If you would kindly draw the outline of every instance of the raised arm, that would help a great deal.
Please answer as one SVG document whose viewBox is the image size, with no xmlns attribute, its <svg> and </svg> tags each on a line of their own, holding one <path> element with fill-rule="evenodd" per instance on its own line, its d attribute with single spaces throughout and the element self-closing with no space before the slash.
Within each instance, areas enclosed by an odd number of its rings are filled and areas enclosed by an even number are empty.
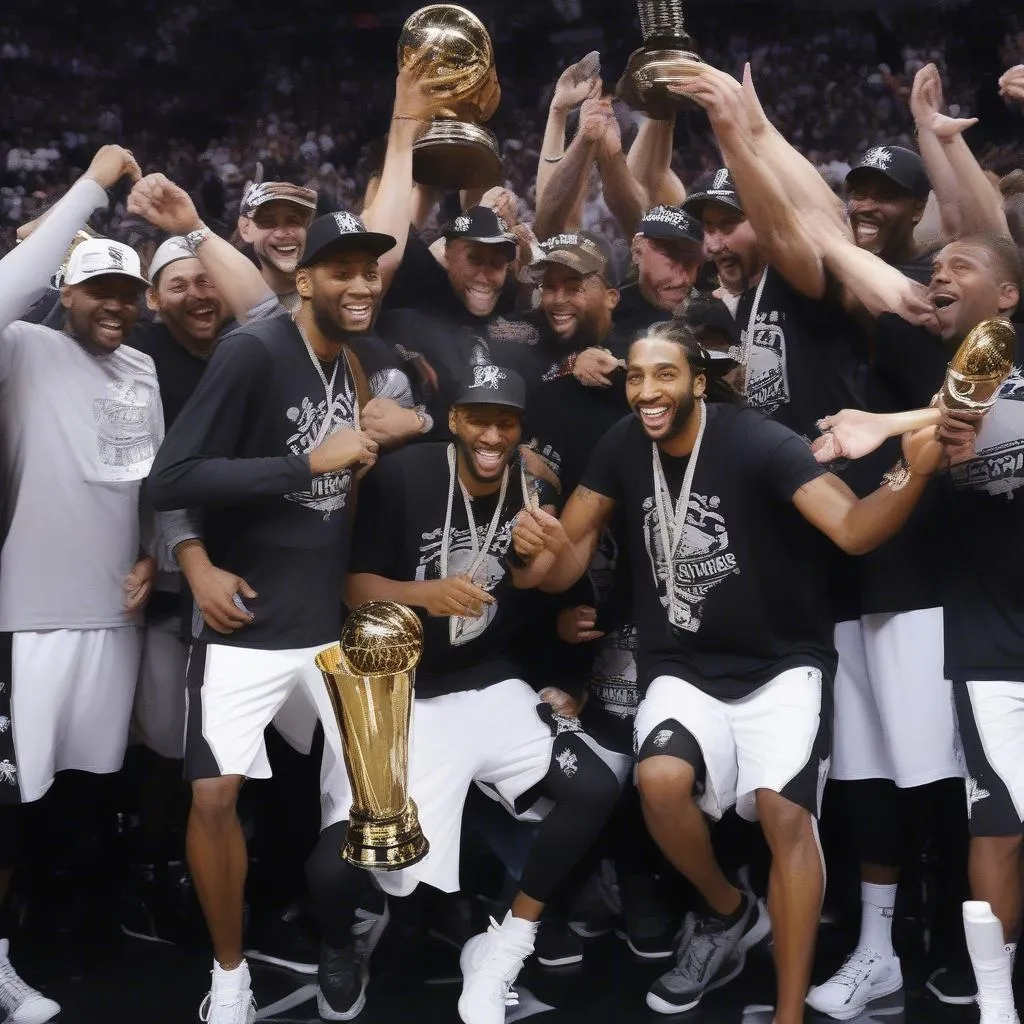
<svg viewBox="0 0 1024 1024">
<path fill-rule="evenodd" d="M 38 224 L 34 231 L 0 261 L 0 331 L 17 320 L 45 291 L 52 276 L 61 265 L 76 233 L 83 227 L 94 210 L 108 203 L 106 191 L 125 175 L 135 182 L 141 174 L 131 153 L 119 146 L 108 145 L 101 148 L 84 174 Z"/>
<path fill-rule="evenodd" d="M 399 72 L 396 83 L 396 94 L 381 179 L 373 200 L 363 211 L 362 219 L 369 230 L 391 235 L 398 241 L 394 248 L 380 257 L 379 265 L 384 291 L 388 289 L 402 261 L 413 216 L 414 183 L 412 175 L 413 144 L 431 117 L 431 103 L 427 88 L 418 77 L 420 66 L 414 65 Z"/>
<path fill-rule="evenodd" d="M 536 178 L 536 202 L 538 206 L 557 165 L 565 156 L 565 137 L 568 115 L 571 110 L 588 99 L 600 97 L 601 83 L 599 75 L 599 54 L 593 50 L 578 62 L 566 68 L 557 80 L 550 104 L 539 160 Z"/>
<path fill-rule="evenodd" d="M 254 264 L 239 250 L 209 229 L 201 219 L 189 194 L 161 173 L 153 173 L 139 180 L 128 197 L 128 210 L 171 235 L 186 237 L 195 232 L 193 250 L 210 280 L 234 316 L 241 322 L 245 322 L 257 307 L 276 298 Z"/>
<path fill-rule="evenodd" d="M 634 176 L 623 153 L 620 128 L 609 101 L 608 106 L 609 116 L 604 119 L 604 132 L 597 144 L 598 165 L 602 183 L 604 199 L 626 237 L 631 238 L 636 233 L 640 220 L 650 204 L 646 191 Z"/>
<path fill-rule="evenodd" d="M 686 198 L 687 192 L 679 178 L 671 169 L 673 149 L 674 117 L 664 120 L 643 116 L 637 135 L 630 148 L 627 158 L 627 165 L 635 180 L 645 192 L 650 206 L 664 205 L 681 206 Z"/>
<path fill-rule="evenodd" d="M 799 291 L 812 298 L 821 298 L 825 293 L 826 275 L 820 250 L 796 212 L 779 179 L 763 158 L 748 127 L 742 85 L 730 76 L 711 67 L 703 66 L 671 88 L 700 104 L 707 112 L 724 159 L 736 184 L 746 214 L 756 232 L 760 245 L 767 251 L 770 263 Z"/>
<path fill-rule="evenodd" d="M 911 109 L 917 126 L 919 150 L 938 202 L 941 219 L 942 240 L 947 241 L 968 233 L 985 232 L 1008 235 L 1008 228 L 1001 197 L 989 182 L 963 137 L 963 132 L 977 122 L 976 118 L 952 118 L 941 112 L 943 104 L 942 86 L 938 70 L 934 64 L 928 64 L 917 72 L 911 95 Z"/>
</svg>

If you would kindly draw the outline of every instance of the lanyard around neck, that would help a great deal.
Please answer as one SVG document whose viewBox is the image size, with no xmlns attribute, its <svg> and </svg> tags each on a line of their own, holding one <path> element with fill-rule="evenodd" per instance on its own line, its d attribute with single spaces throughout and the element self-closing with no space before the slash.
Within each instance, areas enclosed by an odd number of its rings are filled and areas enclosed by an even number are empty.
<svg viewBox="0 0 1024 1024">
<path fill-rule="evenodd" d="M 762 296 L 769 271 L 767 265 L 763 270 L 755 292 L 748 321 L 746 334 L 741 347 L 740 361 L 742 374 L 740 392 L 744 396 L 748 395 L 750 379 L 750 368 L 756 323 Z"/>
<path fill-rule="evenodd" d="M 658 446 L 652 443 L 655 499 L 666 569 L 666 589 L 668 600 L 670 621 L 674 619 L 673 611 L 675 602 L 674 569 L 677 554 L 683 537 L 694 475 L 706 426 L 707 416 L 705 401 L 701 400 L 699 404 L 699 428 L 684 476 L 680 494 L 674 503 L 665 475 Z"/>
<path fill-rule="evenodd" d="M 323 385 L 326 399 L 326 413 L 313 443 L 314 448 L 320 445 L 331 434 L 334 415 L 335 396 L 334 391 L 338 367 L 340 360 L 335 360 L 329 381 L 324 371 L 323 366 L 313 349 L 304 330 L 293 315 L 293 320 L 303 342 L 308 355 Z M 359 430 L 359 416 L 358 399 L 352 401 L 353 417 L 353 428 Z M 342 352 L 349 376 L 354 379 L 347 349 L 343 348 Z"/>
</svg>

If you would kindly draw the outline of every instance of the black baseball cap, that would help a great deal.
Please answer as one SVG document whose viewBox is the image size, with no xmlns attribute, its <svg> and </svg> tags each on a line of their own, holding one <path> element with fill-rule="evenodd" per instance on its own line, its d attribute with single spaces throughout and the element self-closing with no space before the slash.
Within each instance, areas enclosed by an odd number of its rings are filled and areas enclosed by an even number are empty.
<svg viewBox="0 0 1024 1024">
<path fill-rule="evenodd" d="M 297 266 L 306 267 L 325 257 L 327 251 L 345 248 L 367 250 L 377 257 L 394 248 L 397 242 L 393 236 L 368 230 L 360 218 L 349 212 L 334 212 L 318 218 L 309 226 L 304 253 Z"/>
<path fill-rule="evenodd" d="M 638 235 L 652 239 L 687 241 L 702 244 L 704 237 L 703 227 L 697 219 L 680 206 L 658 205 L 649 210 L 642 219 L 637 230 Z"/>
<path fill-rule="evenodd" d="M 683 205 L 683 210 L 697 218 L 702 217 L 702 212 L 707 203 L 716 202 L 731 207 L 740 212 L 744 212 L 740 198 L 728 169 L 723 167 L 716 172 L 709 187 L 687 198 Z"/>
<path fill-rule="evenodd" d="M 723 302 L 716 298 L 700 295 L 689 301 L 680 314 L 680 318 L 696 332 L 702 329 L 714 330 L 728 340 L 731 349 L 738 351 L 741 343 L 740 329 L 735 319 Z"/>
<path fill-rule="evenodd" d="M 509 232 L 506 222 L 490 208 L 482 206 L 474 206 L 454 218 L 446 227 L 443 233 L 446 240 L 450 241 L 458 239 L 503 247 L 510 262 L 516 257 L 518 246 L 516 237 Z"/>
<path fill-rule="evenodd" d="M 854 178 L 868 172 L 879 174 L 889 179 L 916 198 L 921 199 L 927 198 L 931 187 L 927 172 L 919 154 L 903 147 L 886 145 L 872 148 L 866 152 L 858 163 L 851 169 L 846 178 L 847 185 L 854 184 Z"/>
<path fill-rule="evenodd" d="M 541 256 L 531 264 L 531 269 L 543 270 L 548 264 L 560 264 L 584 276 L 597 273 L 610 287 L 617 287 L 617 277 L 613 250 L 608 240 L 603 235 L 582 231 L 564 233 L 553 236 L 540 244 Z"/>
<path fill-rule="evenodd" d="M 453 406 L 480 405 L 501 405 L 524 411 L 526 403 L 526 384 L 524 378 L 514 371 L 503 367 L 489 364 L 478 364 L 470 367 L 470 376 L 465 380 L 458 396 L 454 402 Z"/>
</svg>

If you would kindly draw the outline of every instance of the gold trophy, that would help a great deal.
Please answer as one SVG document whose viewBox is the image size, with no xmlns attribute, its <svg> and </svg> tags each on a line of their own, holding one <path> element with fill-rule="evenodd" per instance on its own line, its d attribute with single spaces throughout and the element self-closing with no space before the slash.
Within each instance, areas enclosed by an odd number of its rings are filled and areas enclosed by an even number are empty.
<svg viewBox="0 0 1024 1024">
<path fill-rule="evenodd" d="M 686 100 L 669 92 L 666 86 L 687 76 L 701 58 L 690 48 L 694 44 L 684 28 L 683 0 L 636 0 L 644 42 L 642 47 L 631 55 L 626 70 L 617 86 L 617 96 L 635 110 L 663 118 Z"/>
<path fill-rule="evenodd" d="M 980 411 L 988 410 L 996 401 L 1000 387 L 1007 379 L 1013 367 L 1016 337 L 1014 328 L 1007 319 L 993 318 L 981 322 L 971 330 L 959 347 L 949 365 L 941 393 L 943 404 L 950 409 Z"/>
<path fill-rule="evenodd" d="M 486 188 L 501 183 L 502 171 L 497 139 L 484 125 L 496 111 L 500 98 L 491 39 L 481 21 L 472 12 L 453 4 L 435 4 L 416 11 L 405 21 L 398 44 L 398 63 L 401 70 L 417 65 L 439 104 L 431 125 L 414 144 L 413 177 L 417 183 L 448 189 Z"/>
<path fill-rule="evenodd" d="M 393 602 L 380 601 L 363 604 L 348 616 L 342 630 L 340 643 L 322 652 L 315 658 L 329 693 L 343 743 L 344 759 L 352 794 L 348 833 L 340 856 L 362 868 L 390 871 L 410 866 L 425 858 L 430 846 L 420 827 L 415 803 L 408 797 L 409 731 L 414 691 L 414 674 L 422 653 L 423 638 L 422 623 L 413 610 Z"/>
</svg>

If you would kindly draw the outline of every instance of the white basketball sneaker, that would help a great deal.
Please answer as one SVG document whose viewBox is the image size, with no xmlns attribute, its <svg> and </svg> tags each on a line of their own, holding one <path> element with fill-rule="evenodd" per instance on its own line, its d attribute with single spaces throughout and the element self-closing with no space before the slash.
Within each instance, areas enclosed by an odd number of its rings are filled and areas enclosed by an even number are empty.
<svg viewBox="0 0 1024 1024">
<path fill-rule="evenodd" d="M 9 941 L 5 938 L 0 940 L 0 1006 L 7 1024 L 45 1024 L 60 1012 L 60 1005 L 33 989 L 19 977 L 9 959 Z"/>
<path fill-rule="evenodd" d="M 199 1021 L 203 1024 L 255 1024 L 256 1006 L 251 989 L 251 980 L 247 963 L 243 961 L 237 969 L 229 972 L 221 970 L 217 965 L 212 973 L 212 983 L 211 990 L 204 999 L 199 1009 Z"/>
<path fill-rule="evenodd" d="M 504 1024 L 506 1007 L 517 1005 L 518 996 L 511 987 L 521 970 L 526 959 L 534 950 L 534 941 L 538 927 L 536 923 L 514 918 L 509 911 L 500 925 L 492 918 L 487 932 L 473 937 L 464 945 L 460 958 L 460 965 L 463 975 L 463 987 L 458 1006 L 460 1016 L 464 1024 Z"/>
<path fill-rule="evenodd" d="M 839 1020 L 848 1020 L 858 1015 L 872 1001 L 897 992 L 903 987 L 900 961 L 895 955 L 887 956 L 872 950 L 858 947 L 850 954 L 836 973 L 823 984 L 811 988 L 806 999 L 807 1004 L 817 1011 Z"/>
</svg>

